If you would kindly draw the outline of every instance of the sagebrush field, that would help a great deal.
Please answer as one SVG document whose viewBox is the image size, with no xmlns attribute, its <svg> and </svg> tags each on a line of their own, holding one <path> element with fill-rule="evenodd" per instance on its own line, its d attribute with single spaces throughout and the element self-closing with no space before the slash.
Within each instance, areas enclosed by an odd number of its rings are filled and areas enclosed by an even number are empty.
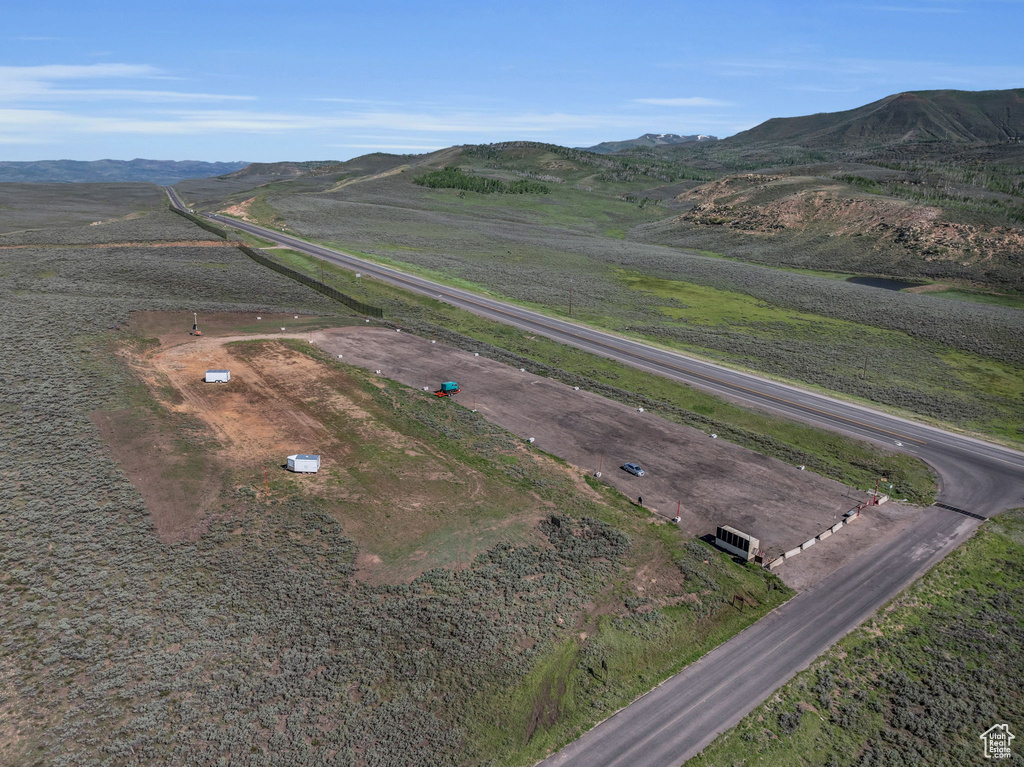
<svg viewBox="0 0 1024 767">
<path fill-rule="evenodd" d="M 167 376 L 190 368 L 145 369 L 151 355 L 167 354 L 174 336 L 187 343 L 192 311 L 198 311 L 208 335 L 263 332 L 254 316 L 318 328 L 339 307 L 229 247 L 200 245 L 209 235 L 165 211 L 159 190 L 137 191 L 148 206 L 128 224 L 112 223 L 126 237 L 103 236 L 103 226 L 62 227 L 49 241 L 37 225 L 33 246 L 0 249 L 0 319 L 8 329 L 0 378 L 0 444 L 6 460 L 0 470 L 0 673 L 6 691 L 0 701 L 0 760 L 5 764 L 209 764 L 223 760 L 254 765 L 530 763 L 784 600 L 789 592 L 774 577 L 743 566 L 651 518 L 605 486 L 593 485 L 463 408 L 329 360 L 306 343 L 276 340 L 228 347 L 240 371 L 271 359 L 264 383 L 282 394 L 291 412 L 322 425 L 291 436 L 299 442 L 320 434 L 328 470 L 309 484 L 271 465 L 270 493 L 261 470 L 284 445 L 273 442 L 237 451 L 256 431 L 224 429 L 181 406 L 195 380 Z M 412 510 L 404 482 L 438 473 L 437 496 L 418 499 L 425 519 L 419 527 L 399 524 Z M 316 385 L 290 394 L 271 372 L 293 364 Z M 156 517 L 145 493 L 177 486 Z M 479 531 L 463 541 L 440 533 L 451 524 Z M 363 552 L 386 566 L 357 578 Z M 161 310 L 156 327 L 132 311 Z M 231 386 L 202 396 L 252 395 Z M 116 460 L 131 446 L 140 461 Z M 102 210 L 110 219 L 127 215 L 115 206 Z"/>
</svg>

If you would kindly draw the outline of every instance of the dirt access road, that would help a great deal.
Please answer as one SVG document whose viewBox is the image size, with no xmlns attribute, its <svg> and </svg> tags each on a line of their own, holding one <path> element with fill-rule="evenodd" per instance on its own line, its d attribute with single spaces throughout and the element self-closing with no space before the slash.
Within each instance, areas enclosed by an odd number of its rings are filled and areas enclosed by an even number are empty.
<svg viewBox="0 0 1024 767">
<path fill-rule="evenodd" d="M 456 349 L 408 334 L 380 328 L 350 327 L 313 332 L 313 342 L 346 363 L 362 367 L 414 387 L 436 389 L 442 381 L 457 380 L 463 390 L 456 400 L 523 438 L 535 437 L 535 447 L 560 457 L 592 474 L 603 463 L 603 479 L 634 500 L 641 496 L 651 511 L 671 518 L 681 502 L 681 527 L 692 536 L 713 533 L 716 525 L 727 524 L 760 538 L 762 548 L 774 556 L 796 546 L 833 524 L 846 511 L 867 499 L 867 495 L 833 481 L 721 440 L 712 439 L 702 431 L 677 424 L 593 394 Z M 807 552 L 804 570 L 818 564 L 825 569 L 810 580 L 841 565 L 858 547 L 854 538 L 885 536 L 908 523 L 917 510 L 892 508 L 865 521 L 858 536 L 858 523 Z M 619 468 L 627 461 L 641 463 L 648 475 L 638 479 Z M 797 577 L 797 559 L 789 575 Z"/>
</svg>

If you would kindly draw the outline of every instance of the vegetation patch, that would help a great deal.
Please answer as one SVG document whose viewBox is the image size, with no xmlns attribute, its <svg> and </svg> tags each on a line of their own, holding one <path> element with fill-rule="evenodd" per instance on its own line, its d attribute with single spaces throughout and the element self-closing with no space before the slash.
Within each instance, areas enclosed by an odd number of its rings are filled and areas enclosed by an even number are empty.
<svg viewBox="0 0 1024 767">
<path fill-rule="evenodd" d="M 471 175 L 454 166 L 448 166 L 443 169 L 429 172 L 413 178 L 413 182 L 419 185 L 431 188 L 457 189 L 485 194 L 548 194 L 550 190 L 545 184 L 521 179 L 509 182 Z"/>
</svg>

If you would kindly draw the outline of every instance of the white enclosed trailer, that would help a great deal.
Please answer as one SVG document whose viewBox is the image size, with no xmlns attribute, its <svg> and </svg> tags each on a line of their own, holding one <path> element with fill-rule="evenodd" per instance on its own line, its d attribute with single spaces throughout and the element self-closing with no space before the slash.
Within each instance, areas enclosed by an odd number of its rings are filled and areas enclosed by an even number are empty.
<svg viewBox="0 0 1024 767">
<path fill-rule="evenodd" d="M 320 455 L 302 454 L 288 456 L 288 469 L 294 472 L 305 473 L 316 473 L 320 467 L 321 460 Z"/>
<path fill-rule="evenodd" d="M 211 369 L 206 371 L 205 378 L 205 382 L 228 382 L 230 379 L 230 370 L 215 370 Z"/>
</svg>

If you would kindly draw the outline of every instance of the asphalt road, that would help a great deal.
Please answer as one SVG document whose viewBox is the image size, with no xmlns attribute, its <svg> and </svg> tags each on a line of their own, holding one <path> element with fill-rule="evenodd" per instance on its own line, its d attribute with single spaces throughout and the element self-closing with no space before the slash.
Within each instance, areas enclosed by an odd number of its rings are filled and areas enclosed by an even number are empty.
<svg viewBox="0 0 1024 767">
<path fill-rule="evenodd" d="M 980 522 L 948 510 L 934 509 L 914 532 L 894 545 L 880 544 L 865 552 L 863 556 L 794 598 L 544 761 L 543 767 L 676 767 L 697 754 L 719 734 L 731 728 L 779 687 L 970 535 Z"/>
<path fill-rule="evenodd" d="M 940 500 L 947 508 L 933 507 L 911 534 L 894 545 L 875 547 L 729 641 L 551 757 L 545 765 L 667 767 L 680 764 L 741 718 L 770 694 L 966 538 L 984 517 L 1024 503 L 1024 453 L 928 426 L 619 337 L 394 270 L 280 233 L 213 214 L 211 219 L 277 243 L 489 317 L 724 396 L 732 400 L 915 455 L 933 466 L 940 477 Z"/>
</svg>

